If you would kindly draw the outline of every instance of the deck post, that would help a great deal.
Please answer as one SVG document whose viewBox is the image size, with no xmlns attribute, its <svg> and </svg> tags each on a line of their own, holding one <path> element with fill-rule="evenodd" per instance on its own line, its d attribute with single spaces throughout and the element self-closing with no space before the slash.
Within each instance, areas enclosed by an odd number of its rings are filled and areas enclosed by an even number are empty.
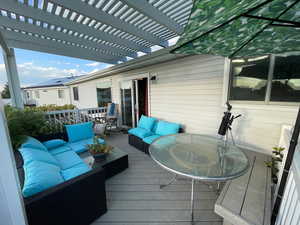
<svg viewBox="0 0 300 225">
<path fill-rule="evenodd" d="M 1 224 L 12 225 L 26 225 L 26 219 L 25 212 L 20 189 L 20 186 L 16 169 L 13 153 L 6 121 L 4 113 L 4 105 L 2 100 L 0 96 L 0 140 L 1 146 L 0 169 L 0 206 Z"/>
<path fill-rule="evenodd" d="M 21 90 L 19 78 L 17 68 L 15 57 L 14 49 L 10 48 L 12 49 L 9 49 L 9 52 L 3 51 L 3 57 L 4 59 L 7 76 L 9 89 L 11 97 L 12 103 L 12 105 L 18 108 L 24 108 L 23 100 Z"/>
</svg>

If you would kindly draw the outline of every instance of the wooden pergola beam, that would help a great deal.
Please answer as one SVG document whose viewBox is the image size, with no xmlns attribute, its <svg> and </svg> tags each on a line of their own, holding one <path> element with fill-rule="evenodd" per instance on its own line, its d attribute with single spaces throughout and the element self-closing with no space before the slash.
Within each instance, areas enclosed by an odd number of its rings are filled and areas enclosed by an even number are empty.
<svg viewBox="0 0 300 225">
<path fill-rule="evenodd" d="M 67 0 L 52 0 L 50 1 L 66 8 L 71 9 L 79 13 L 89 17 L 96 20 L 100 22 L 111 26 L 145 40 L 155 45 L 159 45 L 163 47 L 167 47 L 166 40 L 164 40 L 144 30 L 140 29 L 133 25 L 117 18 L 107 13 L 79 0 L 75 0 L 71 1 Z"/>
<path fill-rule="evenodd" d="M 62 17 L 55 15 L 43 10 L 36 8 L 31 7 L 12 0 L 0 0 L 0 4 L 1 8 L 14 13 L 27 17 L 29 17 L 42 22 L 46 22 L 76 32 L 82 33 L 86 35 L 94 37 L 104 41 L 117 44 L 124 47 L 138 51 L 141 51 L 147 53 L 150 51 L 142 45 L 136 43 L 136 42 L 129 40 L 113 35 L 106 33 L 89 26 L 80 24 Z M 74 3 L 71 0 L 70 4 Z"/>
<path fill-rule="evenodd" d="M 115 64 L 120 59 L 117 57 L 105 55 L 100 52 L 98 52 L 84 48 L 74 46 L 61 43 L 56 41 L 44 39 L 29 35 L 18 32 L 3 30 L 2 33 L 4 37 L 7 41 L 6 41 L 8 46 L 11 47 L 26 49 L 60 55 L 78 58 L 107 63 L 111 64 Z"/>
<path fill-rule="evenodd" d="M 152 5 L 146 0 L 120 0 L 132 8 L 140 12 L 153 20 L 162 25 L 173 31 L 173 32 L 177 34 L 181 34 L 183 32 L 184 28 L 173 20 L 171 19 L 162 12 Z"/>
<path fill-rule="evenodd" d="M 0 17 L 0 24 L 7 27 L 14 29 L 20 30 L 46 36 L 49 37 L 56 38 L 62 40 L 68 41 L 79 44 L 84 45 L 88 47 L 97 48 L 101 50 L 107 51 L 109 53 L 118 54 L 121 56 L 119 57 L 126 56 L 130 56 L 134 58 L 135 54 L 134 53 L 130 51 L 126 51 L 119 48 L 114 47 L 103 44 L 100 44 L 91 40 L 77 37 L 59 31 L 47 29 L 40 26 L 37 26 L 32 24 L 19 21 L 5 17 L 1 16 L 3 17 Z"/>
</svg>

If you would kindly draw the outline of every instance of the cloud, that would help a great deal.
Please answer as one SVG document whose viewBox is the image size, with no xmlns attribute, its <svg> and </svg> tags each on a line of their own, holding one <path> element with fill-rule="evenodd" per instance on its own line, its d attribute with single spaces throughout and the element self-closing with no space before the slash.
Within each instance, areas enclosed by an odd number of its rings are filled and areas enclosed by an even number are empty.
<svg viewBox="0 0 300 225">
<path fill-rule="evenodd" d="M 95 73 L 97 72 L 105 69 L 113 66 L 113 64 L 107 64 L 105 65 L 100 68 L 96 68 L 89 72 L 90 74 Z"/>
<path fill-rule="evenodd" d="M 86 66 L 93 67 L 99 66 L 101 64 L 98 62 L 93 62 L 95 63 L 91 63 L 85 64 Z"/>
<path fill-rule="evenodd" d="M 36 84 L 40 82 L 46 81 L 46 80 L 55 78 L 68 76 L 72 75 L 76 76 L 77 75 L 82 75 L 88 73 L 88 71 L 83 70 L 76 67 L 71 69 L 66 69 L 50 66 L 41 66 L 33 62 L 26 62 L 17 65 L 21 86 L 27 86 L 30 84 Z M 7 79 L 6 77 L 7 77 L 4 64 L 0 64 L 0 82 L 1 84 L 5 84 Z"/>
</svg>

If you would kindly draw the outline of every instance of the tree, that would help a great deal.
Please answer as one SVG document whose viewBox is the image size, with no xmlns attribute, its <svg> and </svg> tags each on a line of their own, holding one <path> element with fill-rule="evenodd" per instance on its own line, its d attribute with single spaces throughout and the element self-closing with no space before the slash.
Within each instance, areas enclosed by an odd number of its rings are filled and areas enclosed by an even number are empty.
<svg viewBox="0 0 300 225">
<path fill-rule="evenodd" d="M 10 93 L 9 88 L 7 83 L 6 83 L 2 92 L 1 93 L 1 97 L 4 99 L 9 99 L 10 97 Z"/>
</svg>

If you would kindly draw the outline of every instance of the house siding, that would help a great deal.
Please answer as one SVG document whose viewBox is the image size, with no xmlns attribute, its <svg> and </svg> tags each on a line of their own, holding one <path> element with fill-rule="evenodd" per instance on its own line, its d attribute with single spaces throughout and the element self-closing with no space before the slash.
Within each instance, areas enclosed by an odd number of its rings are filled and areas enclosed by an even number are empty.
<svg viewBox="0 0 300 225">
<path fill-rule="evenodd" d="M 97 107 L 96 86 L 97 83 L 107 81 L 109 78 L 112 82 L 112 100 L 117 103 L 120 103 L 120 89 L 119 84 L 121 80 L 140 75 L 156 76 L 156 81 L 150 83 L 150 108 L 151 116 L 161 119 L 182 124 L 186 132 L 201 134 L 216 135 L 223 113 L 226 109 L 224 105 L 224 99 L 226 99 L 228 82 L 224 78 L 224 73 L 226 75 L 225 59 L 221 57 L 202 55 L 191 56 L 153 65 L 123 73 L 116 74 L 112 76 L 88 81 L 75 85 L 70 86 L 79 86 L 79 101 L 75 104 L 80 108 Z M 259 151 L 271 153 L 272 147 L 278 144 L 280 135 L 281 126 L 285 124 L 293 124 L 296 117 L 297 110 L 296 106 L 259 105 L 247 103 L 240 104 L 233 103 L 233 111 L 236 115 L 240 113 L 244 115 L 234 122 L 233 131 L 236 141 L 249 147 L 253 147 Z"/>
<path fill-rule="evenodd" d="M 30 99 L 27 98 L 26 97 L 27 101 L 34 100 L 38 106 L 53 104 L 60 106 L 67 104 L 71 104 L 70 97 L 69 87 L 65 87 L 55 88 L 51 87 L 49 88 L 42 88 L 26 89 L 26 93 L 27 92 L 29 91 L 30 95 Z M 58 98 L 58 90 L 64 90 L 64 98 Z M 35 95 L 35 91 L 39 91 L 39 96 L 41 97 L 37 98 Z"/>
</svg>

